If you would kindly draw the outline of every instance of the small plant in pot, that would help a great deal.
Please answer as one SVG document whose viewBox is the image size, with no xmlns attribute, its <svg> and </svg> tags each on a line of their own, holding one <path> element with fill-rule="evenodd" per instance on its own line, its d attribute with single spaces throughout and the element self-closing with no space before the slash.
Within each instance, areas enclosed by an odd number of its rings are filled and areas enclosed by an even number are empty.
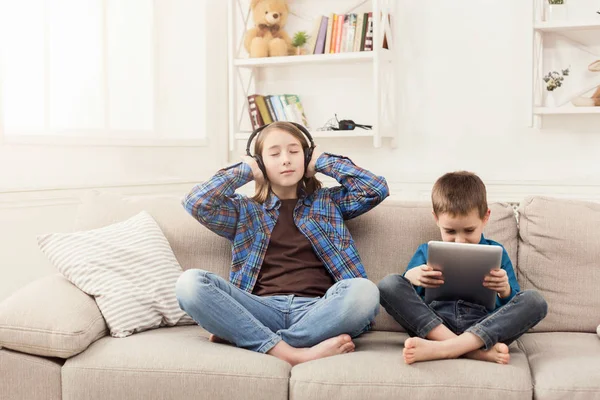
<svg viewBox="0 0 600 400">
<path fill-rule="evenodd" d="M 292 44 L 295 48 L 296 49 L 295 54 L 298 55 L 305 54 L 305 49 L 304 51 L 303 46 L 308 42 L 309 36 L 305 31 L 300 31 L 295 33 L 292 40 Z"/>
</svg>

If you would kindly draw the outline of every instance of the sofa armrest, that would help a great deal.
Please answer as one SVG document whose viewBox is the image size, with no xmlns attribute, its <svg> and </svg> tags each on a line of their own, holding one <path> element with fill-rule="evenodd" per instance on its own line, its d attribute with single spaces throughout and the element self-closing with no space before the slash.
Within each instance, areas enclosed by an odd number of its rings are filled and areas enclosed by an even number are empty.
<svg viewBox="0 0 600 400">
<path fill-rule="evenodd" d="M 68 358 L 83 351 L 96 340 L 108 334 L 106 323 L 94 299 L 80 290 L 61 275 L 55 274 L 35 281 L 20 289 L 0 304 L 0 347 L 35 355 L 64 358 Z"/>
</svg>

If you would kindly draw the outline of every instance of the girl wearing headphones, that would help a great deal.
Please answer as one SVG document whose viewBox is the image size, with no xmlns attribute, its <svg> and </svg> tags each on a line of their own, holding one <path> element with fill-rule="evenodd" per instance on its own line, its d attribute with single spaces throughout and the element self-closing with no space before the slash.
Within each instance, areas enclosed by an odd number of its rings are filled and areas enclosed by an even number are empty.
<svg viewBox="0 0 600 400">
<path fill-rule="evenodd" d="M 356 217 L 370 210 L 388 196 L 389 192 L 385 179 L 358 167 L 348 158 L 325 153 L 318 154 L 308 131 L 301 125 L 289 122 L 275 122 L 257 129 L 250 137 L 243 162 L 221 170 L 207 182 L 195 186 L 183 201 L 187 211 L 209 229 L 232 242 L 232 265 L 228 281 L 212 273 L 198 269 L 186 270 L 177 281 L 176 294 L 181 308 L 211 334 L 211 341 L 232 343 L 239 347 L 275 356 L 294 365 L 307 361 L 354 351 L 353 338 L 368 330 L 379 309 L 379 293 L 375 284 L 368 280 L 353 240 L 343 221 Z M 315 176 L 318 172 L 337 180 L 341 185 L 331 188 L 323 188 Z M 255 196 L 249 197 L 235 193 L 236 189 L 251 181 L 255 180 Z M 250 155 L 250 146 L 255 136 L 254 155 Z"/>
</svg>

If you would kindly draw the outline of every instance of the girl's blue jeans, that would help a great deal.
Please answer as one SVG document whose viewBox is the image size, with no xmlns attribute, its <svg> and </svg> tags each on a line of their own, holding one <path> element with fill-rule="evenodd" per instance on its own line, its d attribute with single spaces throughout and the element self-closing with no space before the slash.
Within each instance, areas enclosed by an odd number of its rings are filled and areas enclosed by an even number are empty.
<svg viewBox="0 0 600 400">
<path fill-rule="evenodd" d="M 191 269 L 184 272 L 177 281 L 176 294 L 180 307 L 207 331 L 240 347 L 263 353 L 267 352 L 282 340 L 293 347 L 299 348 L 312 346 L 332 337 L 345 333 L 355 337 L 368 330 L 379 310 L 379 291 L 376 285 L 367 279 L 361 278 L 346 279 L 339 281 L 329 288 L 324 296 L 315 298 L 300 297 L 293 295 L 257 296 L 238 288 L 219 276 L 207 271 L 196 269 Z"/>
</svg>

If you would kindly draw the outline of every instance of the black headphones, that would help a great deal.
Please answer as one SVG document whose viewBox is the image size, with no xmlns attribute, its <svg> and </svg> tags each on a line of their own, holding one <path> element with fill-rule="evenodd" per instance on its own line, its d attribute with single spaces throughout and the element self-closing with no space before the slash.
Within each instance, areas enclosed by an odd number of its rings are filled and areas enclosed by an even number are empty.
<svg viewBox="0 0 600 400">
<path fill-rule="evenodd" d="M 253 131 L 249 138 L 247 142 L 246 150 L 246 154 L 251 157 L 255 159 L 266 180 L 267 175 L 265 166 L 263 161 L 261 155 L 256 154 L 252 155 L 250 151 L 251 144 L 253 140 L 262 130 L 271 125 L 272 124 L 266 124 Z M 307 148 L 303 148 L 304 152 L 305 160 L 304 166 L 305 172 L 311 160 L 313 151 L 315 146 L 312 137 L 306 128 L 300 124 L 293 122 L 287 121 L 288 124 L 292 124 L 297 128 L 305 135 L 309 142 L 310 146 Z"/>
<path fill-rule="evenodd" d="M 339 121 L 337 118 L 337 114 L 335 114 L 336 121 L 338 122 L 338 127 L 331 126 L 331 129 L 336 131 L 341 130 L 353 130 L 357 127 L 369 130 L 372 129 L 372 125 L 359 124 L 354 122 L 353 120 L 343 120 Z"/>
</svg>

